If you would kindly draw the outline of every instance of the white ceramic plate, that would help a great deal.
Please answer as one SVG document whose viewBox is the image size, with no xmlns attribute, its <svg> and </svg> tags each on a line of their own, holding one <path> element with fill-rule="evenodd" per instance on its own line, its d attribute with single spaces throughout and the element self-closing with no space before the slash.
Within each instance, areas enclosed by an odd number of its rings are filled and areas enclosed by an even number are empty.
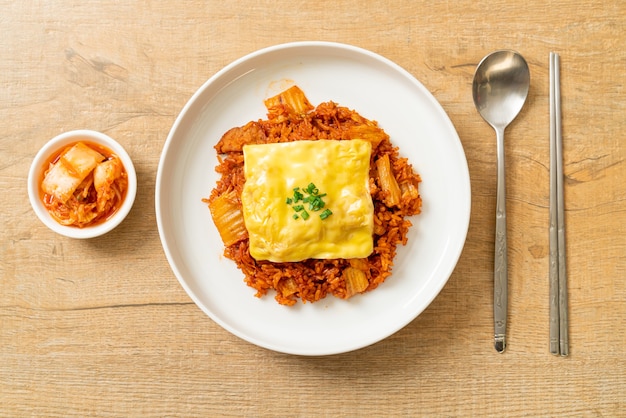
<svg viewBox="0 0 626 418">
<path fill-rule="evenodd" d="M 225 329 L 245 340 L 271 350 L 300 355 L 329 355 L 359 349 L 384 339 L 402 328 L 418 316 L 440 292 L 455 267 L 464 245 L 470 218 L 471 196 L 468 168 L 461 142 L 451 122 L 437 101 L 420 82 L 393 62 L 371 52 L 348 45 L 322 42 L 297 42 L 266 48 L 235 61 L 210 78 L 193 96 L 179 115 L 164 145 L 156 180 L 156 214 L 161 241 L 171 268 L 187 293 L 208 316 Z M 365 117 L 377 121 L 422 177 L 423 213 L 413 218 L 407 246 L 399 246 L 392 276 L 374 291 L 343 300 L 330 296 L 318 303 L 300 303 L 291 307 L 279 306 L 271 293 L 261 299 L 254 297 L 255 291 L 244 283 L 242 274 L 232 261 L 223 256 L 223 244 L 213 223 L 208 208 L 201 200 L 209 195 L 218 177 L 214 170 L 217 160 L 214 145 L 228 129 L 267 116 L 263 100 L 294 84 L 300 86 L 314 106 L 324 101 L 332 101 L 355 110 Z"/>
</svg>

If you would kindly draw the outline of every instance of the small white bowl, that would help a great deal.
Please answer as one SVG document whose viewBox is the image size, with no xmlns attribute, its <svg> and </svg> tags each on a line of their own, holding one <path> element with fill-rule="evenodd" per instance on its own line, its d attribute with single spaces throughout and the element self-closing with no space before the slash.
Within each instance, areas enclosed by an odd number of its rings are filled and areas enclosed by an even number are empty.
<svg viewBox="0 0 626 418">
<path fill-rule="evenodd" d="M 30 167 L 28 178 L 28 191 L 30 202 L 37 216 L 48 228 L 61 235 L 72 238 L 85 239 L 100 236 L 112 230 L 122 222 L 131 210 L 136 196 L 137 186 L 137 177 L 132 160 L 122 146 L 110 137 L 102 133 L 89 130 L 76 130 L 63 133 L 55 137 L 45 144 L 36 155 Z M 99 144 L 114 152 L 121 159 L 128 176 L 128 189 L 124 200 L 120 208 L 107 220 L 98 224 L 81 228 L 61 225 L 51 216 L 44 206 L 40 196 L 40 183 L 45 163 L 54 153 L 71 144 L 80 141 L 84 141 Z"/>
</svg>

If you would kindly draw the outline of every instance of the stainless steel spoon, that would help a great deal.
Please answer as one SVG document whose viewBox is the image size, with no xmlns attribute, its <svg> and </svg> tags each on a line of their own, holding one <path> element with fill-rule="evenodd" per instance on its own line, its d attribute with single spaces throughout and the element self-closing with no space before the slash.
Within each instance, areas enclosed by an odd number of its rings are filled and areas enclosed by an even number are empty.
<svg viewBox="0 0 626 418">
<path fill-rule="evenodd" d="M 497 142 L 497 189 L 496 212 L 495 252 L 494 265 L 494 326 L 495 348 L 498 352 L 503 352 L 506 347 L 506 337 L 508 289 L 506 210 L 504 135 L 505 128 L 511 123 L 521 110 L 526 100 L 529 88 L 530 80 L 529 68 L 524 58 L 516 52 L 508 50 L 500 50 L 487 55 L 479 64 L 475 73 L 472 88 L 473 98 L 476 108 L 485 121 L 495 129 Z"/>
</svg>

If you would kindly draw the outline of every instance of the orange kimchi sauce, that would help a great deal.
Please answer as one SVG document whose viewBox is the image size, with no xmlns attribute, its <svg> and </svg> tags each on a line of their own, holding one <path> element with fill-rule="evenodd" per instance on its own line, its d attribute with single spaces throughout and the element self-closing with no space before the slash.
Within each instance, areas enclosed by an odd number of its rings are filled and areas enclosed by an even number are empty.
<svg viewBox="0 0 626 418">
<path fill-rule="evenodd" d="M 126 198 L 128 187 L 128 175 L 122 161 L 113 151 L 101 145 L 87 141 L 77 141 L 66 146 L 54 153 L 45 161 L 39 181 L 39 187 L 40 197 L 45 207 L 50 214 L 59 224 L 81 228 L 100 224 L 105 222 L 117 212 Z M 42 187 L 44 179 L 53 166 L 60 160 L 61 156 L 79 142 L 102 154 L 105 158 L 100 164 L 110 161 L 119 167 L 115 176 L 106 176 L 105 186 L 96 191 L 94 179 L 95 169 L 91 171 L 66 202 L 62 202 L 54 196 L 44 191 Z"/>
</svg>

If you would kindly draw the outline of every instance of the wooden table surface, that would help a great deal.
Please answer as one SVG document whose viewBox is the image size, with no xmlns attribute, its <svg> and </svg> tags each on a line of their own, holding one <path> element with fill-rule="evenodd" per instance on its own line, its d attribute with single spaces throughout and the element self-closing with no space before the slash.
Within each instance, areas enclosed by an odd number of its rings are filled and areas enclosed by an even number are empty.
<svg viewBox="0 0 626 418">
<path fill-rule="evenodd" d="M 626 99 L 626 3 L 620 0 L 597 2 L 568 0 L 514 2 L 506 0 L 400 1 L 341 0 L 337 2 L 207 1 L 147 1 L 136 2 L 0 1 L 0 23 L 0 187 L 0 416 L 498 416 L 626 416 L 626 254 Z M 162 147 L 178 113 L 200 85 L 231 61 L 263 47 L 298 40 L 337 41 L 365 48 L 393 60 L 420 80 L 442 105 L 458 131 L 468 162 L 472 185 L 472 212 L 466 245 L 455 270 L 441 293 L 419 317 L 388 339 L 354 352 L 325 357 L 301 357 L 267 351 L 233 336 L 208 318 L 181 288 L 167 262 L 158 235 L 154 205 L 156 173 Z M 139 189 L 133 211 L 118 229 L 95 240 L 71 240 L 54 234 L 37 219 L 29 203 L 25 181 L 33 157 L 47 140 L 62 132 L 83 127 L 112 135 L 127 148 L 137 168 Z M 470 86 L 476 65 L 485 54 L 504 47 L 520 51 L 530 64 L 532 82 L 527 105 L 506 133 L 509 240 L 509 347 L 500 355 L 493 348 L 492 313 L 495 188 L 495 134 L 474 109 Z M 565 189 L 571 354 L 563 359 L 548 352 L 549 51 L 561 53 Z"/>
</svg>

